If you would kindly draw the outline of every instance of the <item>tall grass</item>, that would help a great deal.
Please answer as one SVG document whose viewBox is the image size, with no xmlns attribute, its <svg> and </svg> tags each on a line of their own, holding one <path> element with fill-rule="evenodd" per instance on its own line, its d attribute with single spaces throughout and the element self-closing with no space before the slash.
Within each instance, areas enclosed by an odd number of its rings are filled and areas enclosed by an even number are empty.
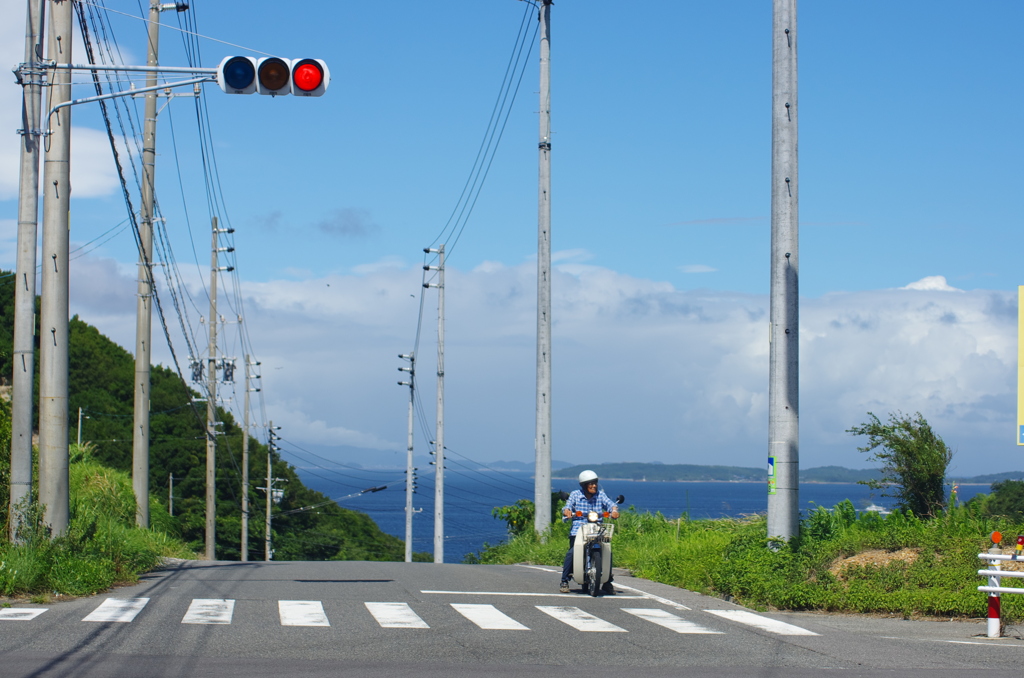
<svg viewBox="0 0 1024 678">
<path fill-rule="evenodd" d="M 976 589 L 985 581 L 976 572 L 986 566 L 976 556 L 989 548 L 988 535 L 996 529 L 1008 535 L 1024 534 L 1024 526 L 985 516 L 972 507 L 957 507 L 926 521 L 907 513 L 896 512 L 884 517 L 874 513 L 858 513 L 848 500 L 831 509 L 819 508 L 802 521 L 800 536 L 787 543 L 770 543 L 766 536 L 766 522 L 764 516 L 717 520 L 669 520 L 658 514 L 624 511 L 615 533 L 615 565 L 631 569 L 635 575 L 710 595 L 730 596 L 739 603 L 758 609 L 812 610 L 898 614 L 903 616 L 984 617 L 987 610 L 987 596 Z M 533 562 L 553 565 L 562 563 L 567 527 L 557 524 L 546 544 L 531 534 L 521 535 L 504 544 L 487 548 L 476 558 L 483 563 Z M 1003 619 L 1024 619 L 1024 596 L 1004 595 Z M 1005 579 L 1003 586 L 1013 586 L 1015 580 Z M 904 549 L 904 560 L 893 556 Z"/>
<path fill-rule="evenodd" d="M 69 527 L 64 534 L 53 538 L 42 522 L 42 509 L 37 505 L 24 505 L 18 508 L 24 526 L 16 543 L 0 543 L 0 595 L 55 593 L 71 595 L 93 594 L 117 584 L 136 582 L 139 574 L 154 568 L 163 556 L 192 557 L 186 546 L 162 531 L 141 529 L 135 527 L 135 501 L 130 478 L 127 474 L 104 467 L 90 459 L 87 447 L 79 448 L 73 445 L 69 474 L 71 499 Z M 172 520 L 157 502 L 150 502 L 151 522 L 167 524 Z"/>
</svg>

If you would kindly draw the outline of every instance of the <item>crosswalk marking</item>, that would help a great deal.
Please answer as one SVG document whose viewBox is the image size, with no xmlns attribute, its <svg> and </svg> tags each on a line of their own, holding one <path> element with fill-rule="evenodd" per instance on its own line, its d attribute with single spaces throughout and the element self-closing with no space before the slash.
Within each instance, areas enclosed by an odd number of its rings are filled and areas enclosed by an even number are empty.
<svg viewBox="0 0 1024 678">
<path fill-rule="evenodd" d="M 592 632 L 627 632 L 626 630 L 588 613 L 577 607 L 567 606 L 535 606 L 541 611 L 568 625 L 581 631 Z"/>
<path fill-rule="evenodd" d="M 704 611 L 720 617 L 751 626 L 773 633 L 781 635 L 795 635 L 816 636 L 820 634 L 799 627 L 742 610 L 709 610 Z"/>
<path fill-rule="evenodd" d="M 278 602 L 280 622 L 282 626 L 331 626 L 322 607 L 321 601 L 294 601 L 282 600 Z"/>
<path fill-rule="evenodd" d="M 193 599 L 189 608 L 182 620 L 181 624 L 231 624 L 235 601 L 224 599 Z"/>
<path fill-rule="evenodd" d="M 0 610 L 0 620 L 32 620 L 44 612 L 49 608 L 6 608 Z"/>
<path fill-rule="evenodd" d="M 411 608 L 407 603 L 398 603 L 364 602 L 366 607 L 382 628 L 410 628 L 425 629 L 430 627 Z"/>
<path fill-rule="evenodd" d="M 529 628 L 501 612 L 494 605 L 484 604 L 458 604 L 452 603 L 451 606 L 457 611 L 482 629 L 493 630 L 529 630 Z"/>
<path fill-rule="evenodd" d="M 620 608 L 625 612 L 681 634 L 719 634 L 723 632 L 712 630 L 661 609 L 651 608 Z"/>
<path fill-rule="evenodd" d="M 94 622 L 112 622 L 125 623 L 132 622 L 150 600 L 149 598 L 132 598 L 126 599 L 108 598 L 81 621 Z"/>
</svg>

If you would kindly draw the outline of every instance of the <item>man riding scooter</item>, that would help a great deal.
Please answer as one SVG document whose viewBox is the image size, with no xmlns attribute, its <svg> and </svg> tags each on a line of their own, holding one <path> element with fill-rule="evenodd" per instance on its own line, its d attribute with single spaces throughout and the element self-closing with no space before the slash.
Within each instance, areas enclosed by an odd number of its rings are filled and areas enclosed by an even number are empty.
<svg viewBox="0 0 1024 678">
<path fill-rule="evenodd" d="M 569 550 L 565 557 L 559 590 L 563 593 L 569 593 L 569 580 L 572 574 L 575 537 L 589 512 L 596 512 L 600 516 L 607 512 L 614 520 L 619 517 L 618 506 L 598 487 L 598 475 L 591 470 L 585 470 L 577 477 L 581 488 L 571 493 L 563 510 L 563 521 L 572 518 L 572 525 L 569 537 Z M 614 595 L 615 591 L 610 578 L 600 589 L 605 595 Z"/>
</svg>

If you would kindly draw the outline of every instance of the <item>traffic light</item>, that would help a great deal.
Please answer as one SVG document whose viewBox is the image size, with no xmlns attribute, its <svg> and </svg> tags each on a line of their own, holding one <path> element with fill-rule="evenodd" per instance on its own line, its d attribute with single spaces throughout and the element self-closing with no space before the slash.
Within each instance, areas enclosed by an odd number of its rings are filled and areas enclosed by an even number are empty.
<svg viewBox="0 0 1024 678">
<path fill-rule="evenodd" d="M 324 60 L 314 59 L 288 59 L 276 57 L 255 58 L 242 56 L 224 57 L 218 68 L 217 81 L 223 92 L 234 94 L 250 94 L 254 92 L 274 96 L 290 94 L 298 96 L 323 96 L 330 82 L 329 70 Z"/>
</svg>

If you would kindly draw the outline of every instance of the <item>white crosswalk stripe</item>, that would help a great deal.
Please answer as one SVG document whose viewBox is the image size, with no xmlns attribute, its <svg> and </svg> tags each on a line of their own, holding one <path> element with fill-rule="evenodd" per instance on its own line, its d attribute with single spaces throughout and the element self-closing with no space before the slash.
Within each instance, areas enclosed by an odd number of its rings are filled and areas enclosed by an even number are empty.
<svg viewBox="0 0 1024 678">
<path fill-rule="evenodd" d="M 704 610 L 714 615 L 736 622 L 758 628 L 762 630 L 781 635 L 795 635 L 816 636 L 820 634 L 790 624 L 742 610 L 710 610 Z"/>
<path fill-rule="evenodd" d="M 620 608 L 625 612 L 681 634 L 719 634 L 723 632 L 709 629 L 664 610 L 655 608 Z"/>
<path fill-rule="evenodd" d="M 407 603 L 398 603 L 364 602 L 366 607 L 382 628 L 408 628 L 425 629 L 430 627 L 411 608 Z"/>
<path fill-rule="evenodd" d="M 460 604 L 452 603 L 451 606 L 457 611 L 482 629 L 491 630 L 529 630 L 529 628 L 501 612 L 495 606 L 487 604 Z"/>
<path fill-rule="evenodd" d="M 125 623 L 132 622 L 135 618 L 149 602 L 150 598 L 132 598 L 126 599 L 108 598 L 81 621 L 94 622 L 110 622 Z"/>
<path fill-rule="evenodd" d="M 330 625 L 320 601 L 294 601 L 282 600 L 278 602 L 280 622 L 282 626 L 303 626 L 326 627 Z"/>
<path fill-rule="evenodd" d="M 541 611 L 578 630 L 588 632 L 627 632 L 626 630 L 588 613 L 577 607 L 567 606 L 535 606 Z"/>
<path fill-rule="evenodd" d="M 232 620 L 235 601 L 224 599 L 193 599 L 188 610 L 180 622 L 184 624 L 230 624 Z"/>
<path fill-rule="evenodd" d="M 31 620 L 43 613 L 49 608 L 6 608 L 0 610 L 0 620 L 9 620 L 24 621 Z"/>
</svg>

